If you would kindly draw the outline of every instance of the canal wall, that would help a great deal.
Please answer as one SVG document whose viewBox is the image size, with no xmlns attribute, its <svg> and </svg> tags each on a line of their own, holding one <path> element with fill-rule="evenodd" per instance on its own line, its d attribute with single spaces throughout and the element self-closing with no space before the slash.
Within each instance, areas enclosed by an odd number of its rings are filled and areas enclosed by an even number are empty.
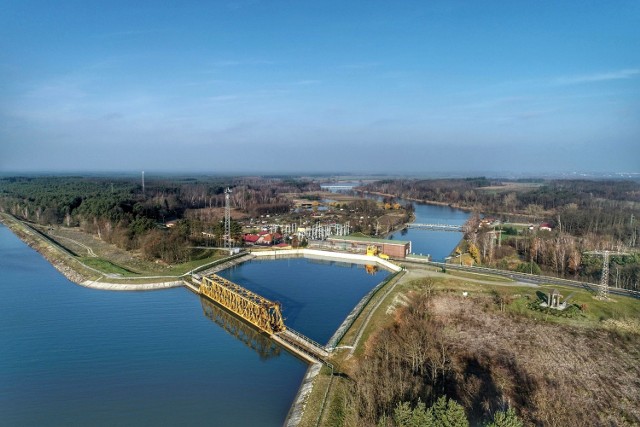
<svg viewBox="0 0 640 427">
<path fill-rule="evenodd" d="M 77 283 L 82 286 L 94 289 L 114 291 L 142 291 L 166 289 L 184 286 L 183 280 L 165 282 L 138 284 L 112 283 L 102 282 L 98 280 L 92 281 L 92 279 Z"/>
<path fill-rule="evenodd" d="M 293 427 L 298 426 L 302 418 L 309 397 L 313 388 L 315 379 L 320 372 L 322 367 L 322 363 L 312 363 L 309 367 L 288 414 L 288 415 L 284 424 L 287 427 Z"/>
<path fill-rule="evenodd" d="M 390 275 L 373 289 L 365 295 L 349 314 L 327 343 L 326 347 L 329 352 L 333 352 L 340 341 L 362 312 L 365 307 L 377 293 L 379 291 L 395 278 L 404 274 L 402 271 L 397 271 Z"/>
<path fill-rule="evenodd" d="M 391 262 L 378 257 L 358 254 L 325 251 L 305 248 L 305 249 L 255 251 L 250 253 L 257 258 L 282 258 L 300 256 L 307 258 L 312 258 L 316 257 L 324 259 L 347 260 L 351 262 L 362 264 L 370 264 L 373 262 L 393 272 L 402 271 L 401 267 Z"/>
</svg>

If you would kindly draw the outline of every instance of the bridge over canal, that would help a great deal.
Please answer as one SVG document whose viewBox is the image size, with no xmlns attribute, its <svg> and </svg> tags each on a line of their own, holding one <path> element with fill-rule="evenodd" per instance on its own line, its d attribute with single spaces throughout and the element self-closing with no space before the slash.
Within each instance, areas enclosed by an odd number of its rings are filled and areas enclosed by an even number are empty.
<svg viewBox="0 0 640 427">
<path fill-rule="evenodd" d="M 215 274 L 204 276 L 193 274 L 190 282 L 185 283 L 191 290 L 211 300 L 252 325 L 278 343 L 300 357 L 313 363 L 322 362 L 329 356 L 329 352 L 325 347 L 294 330 L 285 326 L 280 304 L 267 299 Z"/>
<path fill-rule="evenodd" d="M 463 225 L 447 224 L 437 224 L 411 223 L 406 225 L 406 228 L 417 229 L 421 229 L 439 231 L 445 231 L 462 232 L 463 230 Z"/>
</svg>

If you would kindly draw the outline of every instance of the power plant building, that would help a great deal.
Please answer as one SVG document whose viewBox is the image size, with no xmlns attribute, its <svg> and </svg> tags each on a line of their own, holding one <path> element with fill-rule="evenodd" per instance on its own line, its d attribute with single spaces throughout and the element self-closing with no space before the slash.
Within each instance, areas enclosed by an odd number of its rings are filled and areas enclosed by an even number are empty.
<svg viewBox="0 0 640 427">
<path fill-rule="evenodd" d="M 325 240 L 333 249 L 366 253 L 368 246 L 376 246 L 379 253 L 385 254 L 393 258 L 404 258 L 411 253 L 411 241 L 391 240 L 357 236 L 331 236 Z"/>
</svg>

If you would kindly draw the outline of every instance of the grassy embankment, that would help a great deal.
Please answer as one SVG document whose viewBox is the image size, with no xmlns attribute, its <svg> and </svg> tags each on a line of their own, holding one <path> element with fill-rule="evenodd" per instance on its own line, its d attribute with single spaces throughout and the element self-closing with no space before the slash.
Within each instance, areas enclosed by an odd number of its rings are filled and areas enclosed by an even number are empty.
<svg viewBox="0 0 640 427">
<path fill-rule="evenodd" d="M 86 280 L 98 280 L 119 283 L 137 284 L 175 281 L 188 272 L 199 267 L 224 258 L 226 254 L 210 250 L 198 250 L 189 262 L 170 265 L 165 263 L 153 262 L 143 259 L 138 253 L 126 251 L 98 239 L 77 229 L 60 227 L 50 228 L 24 223 L 7 214 L 1 214 L 2 221 L 20 238 L 40 253 L 59 270 L 71 280 L 78 282 Z"/>
<path fill-rule="evenodd" d="M 640 321 L 640 300 L 617 296 L 608 301 L 599 300 L 586 290 L 548 285 L 537 287 L 519 286 L 515 283 L 505 283 L 505 278 L 470 273 L 440 274 L 429 269 L 413 267 L 396 284 L 391 283 L 374 297 L 344 336 L 339 346 L 357 346 L 337 350 L 331 361 L 343 375 L 334 376 L 325 405 L 322 404 L 330 379 L 328 370 L 324 370 L 316 379 L 301 425 L 305 427 L 317 425 L 318 417 L 323 416 L 320 425 L 334 426 L 352 425 L 352 378 L 377 332 L 397 321 L 398 309 L 407 304 L 413 294 L 429 292 L 433 295 L 433 313 L 446 323 L 452 338 L 452 369 L 461 369 L 455 364 L 477 352 L 483 363 L 504 386 L 503 395 L 517 402 L 522 392 L 512 379 L 500 377 L 505 368 L 491 360 L 513 360 L 522 374 L 530 380 L 532 389 L 526 392 L 530 403 L 514 403 L 529 425 L 543 419 L 549 409 L 560 413 L 558 420 L 572 420 L 562 404 L 586 406 L 595 405 L 600 412 L 592 419 L 607 420 L 637 420 L 638 414 L 628 396 L 640 393 L 640 385 L 633 382 L 640 360 Z M 572 294 L 568 309 L 563 312 L 538 308 L 542 295 L 549 292 L 553 287 L 566 297 Z M 550 401 L 544 391 L 550 381 L 557 386 L 558 402 Z M 602 394 L 616 397 L 617 401 L 612 409 L 603 404 L 597 398 Z M 557 376 L 547 377 L 549 367 L 566 365 L 570 359 L 571 368 L 552 369 Z M 467 409 L 472 416 L 478 416 L 479 409 L 470 404 Z M 627 372 L 618 384 L 615 379 L 621 372 Z M 462 377 L 475 373 L 461 372 Z M 594 368 L 599 374 L 594 381 Z"/>
</svg>

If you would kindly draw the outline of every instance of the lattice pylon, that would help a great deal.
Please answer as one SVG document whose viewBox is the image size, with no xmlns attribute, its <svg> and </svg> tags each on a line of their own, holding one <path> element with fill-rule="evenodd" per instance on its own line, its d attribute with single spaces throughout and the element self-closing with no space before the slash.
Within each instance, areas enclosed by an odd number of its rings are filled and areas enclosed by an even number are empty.
<svg viewBox="0 0 640 427">
<path fill-rule="evenodd" d="M 603 254 L 603 263 L 602 272 L 599 289 L 598 296 L 603 299 L 608 299 L 608 287 L 609 265 L 609 251 L 605 250 Z"/>
</svg>

